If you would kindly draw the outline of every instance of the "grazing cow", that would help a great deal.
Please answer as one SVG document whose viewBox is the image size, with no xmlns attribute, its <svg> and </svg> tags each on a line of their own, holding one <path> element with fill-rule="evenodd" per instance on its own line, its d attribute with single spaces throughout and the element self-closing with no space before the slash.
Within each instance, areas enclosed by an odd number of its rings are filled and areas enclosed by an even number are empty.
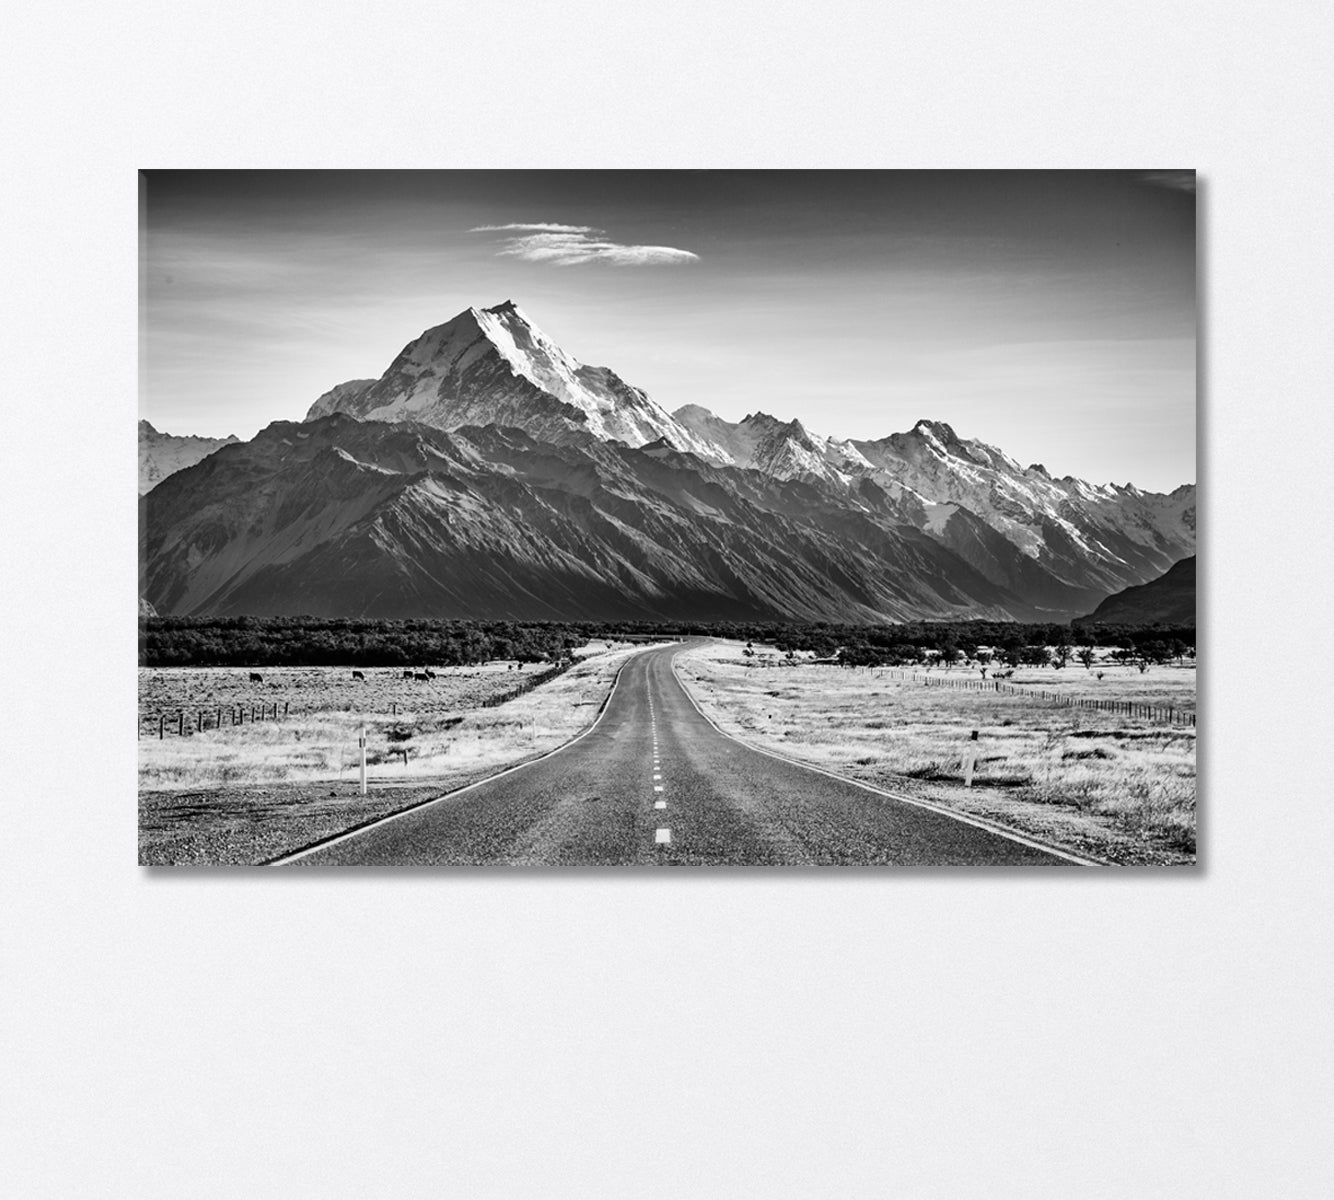
<svg viewBox="0 0 1334 1200">
<path fill-rule="evenodd" d="M 365 677 L 364 673 L 358 670 L 352 670 L 351 674 L 352 680 L 360 680 L 364 681 Z"/>
<path fill-rule="evenodd" d="M 411 670 L 404 670 L 402 674 L 403 679 L 410 680 L 414 678 L 414 672 Z"/>
<path fill-rule="evenodd" d="M 256 672 L 249 672 L 249 682 L 254 683 L 263 683 L 262 675 Z"/>
<path fill-rule="evenodd" d="M 428 673 L 418 673 L 414 675 L 415 680 L 420 681 L 428 681 L 430 677 Z"/>
</svg>

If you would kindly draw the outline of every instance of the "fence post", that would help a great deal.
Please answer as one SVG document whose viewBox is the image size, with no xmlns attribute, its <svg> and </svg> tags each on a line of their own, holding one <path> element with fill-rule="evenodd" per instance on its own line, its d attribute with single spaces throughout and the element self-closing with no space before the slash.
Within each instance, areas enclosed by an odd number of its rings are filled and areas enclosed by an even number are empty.
<svg viewBox="0 0 1334 1200">
<path fill-rule="evenodd" d="M 159 719 L 159 740 L 163 739 L 164 735 L 165 718 L 165 714 L 160 714 Z"/>
<path fill-rule="evenodd" d="M 362 725 L 359 737 L 360 767 L 360 792 L 364 797 L 367 793 L 366 766 L 366 727 Z"/>
<path fill-rule="evenodd" d="M 178 736 L 183 736 L 184 720 L 183 710 L 178 713 Z"/>
<path fill-rule="evenodd" d="M 203 726 L 203 721 L 202 710 L 197 711 L 197 732 L 202 732 Z"/>
</svg>

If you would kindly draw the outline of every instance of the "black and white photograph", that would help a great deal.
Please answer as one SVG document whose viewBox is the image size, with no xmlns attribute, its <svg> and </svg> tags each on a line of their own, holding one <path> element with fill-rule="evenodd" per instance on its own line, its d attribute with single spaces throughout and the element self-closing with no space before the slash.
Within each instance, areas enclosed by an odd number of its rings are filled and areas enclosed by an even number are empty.
<svg viewBox="0 0 1334 1200">
<path fill-rule="evenodd" d="M 143 866 L 1192 866 L 1196 860 L 1196 174 L 1195 170 L 143 170 L 140 175 L 138 855 Z"/>
</svg>

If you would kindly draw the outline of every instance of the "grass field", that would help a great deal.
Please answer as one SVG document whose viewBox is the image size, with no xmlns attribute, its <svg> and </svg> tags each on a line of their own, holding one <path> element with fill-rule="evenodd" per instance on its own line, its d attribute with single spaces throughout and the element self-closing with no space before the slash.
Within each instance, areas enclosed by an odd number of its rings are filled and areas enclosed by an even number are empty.
<svg viewBox="0 0 1334 1200">
<path fill-rule="evenodd" d="M 254 863 L 429 796 L 440 794 L 561 745 L 591 723 L 632 647 L 604 648 L 579 657 L 574 667 L 522 696 L 492 708 L 478 708 L 482 700 L 514 686 L 516 677 L 503 664 L 441 670 L 433 683 L 402 683 L 420 691 L 417 707 L 408 707 L 402 689 L 368 669 L 365 687 L 341 667 L 263 671 L 265 688 L 246 684 L 247 671 L 141 671 L 141 704 L 201 702 L 204 696 L 216 708 L 235 689 L 252 692 L 275 685 L 268 703 L 300 696 L 286 719 L 223 727 L 188 736 L 140 739 L 140 863 Z M 358 736 L 366 728 L 369 795 L 360 796 Z"/>
<path fill-rule="evenodd" d="M 465 667 L 439 668 L 433 681 L 404 680 L 401 668 L 363 668 L 364 681 L 353 678 L 351 668 L 319 667 L 261 668 L 262 683 L 251 682 L 248 668 L 142 668 L 139 673 L 139 708 L 141 737 L 157 736 L 159 714 L 168 715 L 167 728 L 174 733 L 176 713 L 184 710 L 190 728 L 201 711 L 207 725 L 215 725 L 219 708 L 224 726 L 230 725 L 233 707 L 248 714 L 253 707 L 278 705 L 280 713 L 286 704 L 289 716 L 300 718 L 331 712 L 388 716 L 392 711 L 420 713 L 479 707 L 486 700 L 505 694 L 548 665 L 529 664 L 521 670 L 512 663 L 498 662 Z"/>
<path fill-rule="evenodd" d="M 440 669 L 430 682 L 403 681 L 401 670 L 365 669 L 366 681 L 353 680 L 348 668 L 263 669 L 264 684 L 248 683 L 248 671 L 181 668 L 140 671 L 140 729 L 151 730 L 139 742 L 140 789 L 153 790 L 249 783 L 345 778 L 359 767 L 358 736 L 366 727 L 368 772 L 372 779 L 418 778 L 512 753 L 520 756 L 559 743 L 587 722 L 589 705 L 599 702 L 628 648 L 580 657 L 577 666 L 527 694 L 495 708 L 482 708 L 484 702 L 503 696 L 541 668 L 513 671 L 504 663 Z M 156 737 L 157 711 L 215 712 L 223 708 L 224 726 L 194 733 L 187 719 L 185 736 Z M 226 720 L 231 705 L 290 704 L 286 718 L 232 726 Z"/>
<path fill-rule="evenodd" d="M 898 671 L 811 665 L 755 665 L 763 659 L 743 657 L 739 644 L 716 642 L 678 657 L 678 667 L 698 702 L 722 728 L 760 746 L 870 783 L 921 796 L 1122 863 L 1171 863 L 1192 861 L 1195 853 L 1195 730 L 1122 715 L 1061 707 L 1033 696 L 931 687 L 895 677 Z M 1100 665 L 1101 682 L 1081 666 L 1017 671 L 1011 682 L 1094 697 L 1194 710 L 1194 667 L 1154 667 L 1148 672 Z M 978 769 L 972 788 L 963 787 L 961 759 L 971 748 L 970 732 L 977 730 Z M 955 670 L 948 677 L 979 678 L 978 673 Z"/>
</svg>

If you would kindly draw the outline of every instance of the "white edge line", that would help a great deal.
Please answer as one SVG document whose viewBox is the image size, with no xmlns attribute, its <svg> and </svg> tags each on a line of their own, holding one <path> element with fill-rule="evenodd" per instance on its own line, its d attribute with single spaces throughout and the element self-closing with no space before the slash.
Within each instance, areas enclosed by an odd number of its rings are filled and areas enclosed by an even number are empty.
<svg viewBox="0 0 1334 1200">
<path fill-rule="evenodd" d="M 681 678 L 676 665 L 676 658 L 683 652 L 679 649 L 671 658 L 671 670 L 679 686 L 701 717 L 721 735 L 755 752 L 785 763 L 855 786 L 871 793 L 935 812 L 952 819 L 1063 859 L 1077 865 L 1089 867 L 1110 865 L 1101 860 L 1076 854 L 1019 834 L 1005 827 L 971 815 L 966 815 L 937 804 L 899 794 L 795 760 L 762 748 L 723 730 L 705 713 Z"/>
<path fill-rule="evenodd" d="M 361 835 L 386 824 L 457 796 L 514 772 L 521 770 L 569 749 L 596 729 L 609 709 L 623 671 L 635 657 L 650 651 L 646 648 L 633 653 L 618 668 L 611 688 L 597 717 L 592 724 L 573 738 L 548 752 L 502 770 L 472 783 L 373 820 L 365 824 L 270 860 L 264 865 L 271 866 L 287 865 L 307 856 L 323 851 L 334 845 Z"/>
</svg>

